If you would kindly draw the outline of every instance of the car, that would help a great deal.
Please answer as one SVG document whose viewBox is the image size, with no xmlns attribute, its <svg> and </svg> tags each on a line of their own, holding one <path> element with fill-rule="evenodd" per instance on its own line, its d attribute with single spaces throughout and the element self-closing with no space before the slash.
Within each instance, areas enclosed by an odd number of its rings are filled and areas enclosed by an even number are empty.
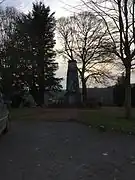
<svg viewBox="0 0 135 180">
<path fill-rule="evenodd" d="M 0 135 L 3 134 L 7 133 L 9 129 L 9 123 L 10 125 L 9 118 L 9 110 L 7 105 L 7 101 L 6 103 L 3 98 L 2 93 L 0 93 Z"/>
</svg>

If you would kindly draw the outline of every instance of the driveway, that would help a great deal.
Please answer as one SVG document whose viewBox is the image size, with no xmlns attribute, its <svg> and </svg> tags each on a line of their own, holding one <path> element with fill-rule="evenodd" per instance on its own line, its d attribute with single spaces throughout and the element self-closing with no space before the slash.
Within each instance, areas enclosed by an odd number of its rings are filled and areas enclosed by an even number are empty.
<svg viewBox="0 0 135 180">
<path fill-rule="evenodd" d="M 129 180 L 127 179 L 134 180 L 135 174 L 135 137 L 131 136 L 109 133 L 101 133 L 91 129 L 86 126 L 72 122 L 52 122 L 52 123 L 40 121 L 28 121 L 30 122 L 22 121 L 14 121 L 12 125 L 11 131 L 6 135 L 0 138 L 0 180 L 83 180 Z"/>
</svg>

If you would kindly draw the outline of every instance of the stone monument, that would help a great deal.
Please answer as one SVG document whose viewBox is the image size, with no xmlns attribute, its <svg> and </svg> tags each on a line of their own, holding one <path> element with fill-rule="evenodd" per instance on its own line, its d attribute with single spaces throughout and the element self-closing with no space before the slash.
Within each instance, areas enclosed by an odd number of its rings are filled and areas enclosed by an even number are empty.
<svg viewBox="0 0 135 180">
<path fill-rule="evenodd" d="M 78 73 L 77 66 L 77 62 L 74 60 L 69 60 L 68 63 L 67 77 L 66 88 L 66 103 L 70 105 L 78 105 L 81 101 L 81 99 L 79 85 Z"/>
</svg>

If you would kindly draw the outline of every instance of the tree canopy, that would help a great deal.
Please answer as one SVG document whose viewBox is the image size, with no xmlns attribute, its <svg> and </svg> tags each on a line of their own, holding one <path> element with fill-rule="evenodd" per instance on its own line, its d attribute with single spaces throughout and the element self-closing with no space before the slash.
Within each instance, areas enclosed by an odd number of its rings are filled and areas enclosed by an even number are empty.
<svg viewBox="0 0 135 180">
<path fill-rule="evenodd" d="M 84 102 L 87 97 L 87 91 L 86 89 L 88 82 L 105 83 L 112 78 L 112 75 L 111 68 L 107 68 L 108 65 L 112 67 L 113 61 L 112 55 L 109 51 L 105 51 L 102 45 L 105 40 L 104 40 L 107 35 L 107 31 L 101 18 L 99 18 L 89 11 L 83 11 L 81 12 L 69 17 L 63 17 L 57 20 L 57 30 L 59 34 L 59 39 L 62 47 L 58 53 L 62 54 L 65 59 L 70 60 L 76 60 L 78 64 L 78 70 L 80 77 L 82 85 L 82 91 Z"/>
<path fill-rule="evenodd" d="M 13 13 L 13 16 L 8 17 L 7 13 L 5 17 L 9 22 L 9 24 L 6 23 L 8 31 L 7 34 L 4 33 L 3 41 L 1 51 L 2 62 L 1 65 L 2 79 L 5 84 L 6 80 L 6 74 L 8 74 L 3 71 L 10 72 L 10 76 L 11 82 L 10 86 L 19 89 L 24 85 L 28 85 L 30 89 L 38 94 L 39 103 L 43 105 L 44 97 L 44 92 L 48 90 L 54 91 L 59 90 L 63 87 L 60 84 L 62 79 L 56 77 L 56 71 L 58 68 L 58 64 L 55 59 L 56 53 L 54 50 L 55 42 L 54 35 L 55 37 L 55 28 L 56 22 L 54 17 L 54 13 L 50 13 L 50 8 L 45 6 L 42 2 L 33 3 L 32 11 L 27 14 L 20 13 L 16 12 Z M 11 15 L 11 12 L 8 13 Z M 5 22 L 3 19 L 3 23 Z M 9 9 L 12 10 L 12 8 Z M 6 85 L 9 86 L 9 84 Z"/>
<path fill-rule="evenodd" d="M 131 113 L 131 87 L 130 83 L 132 66 L 134 66 L 135 50 L 135 2 L 130 0 L 96 0 L 98 1 L 92 0 L 89 1 L 81 0 L 85 6 L 86 7 L 103 20 L 109 36 L 108 37 L 109 46 L 105 44 L 104 47 L 107 51 L 109 51 L 113 54 L 122 62 L 124 67 L 125 67 L 125 97 L 126 117 L 130 119 Z"/>
</svg>

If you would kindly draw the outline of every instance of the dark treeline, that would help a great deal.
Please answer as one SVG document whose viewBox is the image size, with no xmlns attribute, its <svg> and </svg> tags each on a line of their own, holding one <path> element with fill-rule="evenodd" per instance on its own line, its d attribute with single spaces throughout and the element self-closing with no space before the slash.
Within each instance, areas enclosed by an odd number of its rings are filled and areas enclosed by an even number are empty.
<svg viewBox="0 0 135 180">
<path fill-rule="evenodd" d="M 32 11 L 27 14 L 19 13 L 15 8 L 9 7 L 5 9 L 1 8 L 0 11 L 0 29 L 1 33 L 0 38 L 0 59 L 1 85 L 2 89 L 6 96 L 10 98 L 16 92 L 21 92 L 24 86 L 28 86 L 35 100 L 40 104 L 44 104 L 44 92 L 49 90 L 50 91 L 56 91 L 61 89 L 63 87 L 60 85 L 61 79 L 56 77 L 56 71 L 58 68 L 58 64 L 55 60 L 56 53 L 54 50 L 55 43 L 56 43 L 54 38 L 55 34 L 56 21 L 53 13 L 50 12 L 50 8 L 45 6 L 43 3 L 39 2 L 40 3 L 33 3 Z"/>
<path fill-rule="evenodd" d="M 114 104 L 118 106 L 124 106 L 125 104 L 124 105 L 125 101 L 125 77 L 123 73 L 122 76 L 118 78 L 117 82 L 114 88 Z M 131 88 L 131 103 L 132 107 L 135 107 L 135 84 L 133 84 Z"/>
</svg>

